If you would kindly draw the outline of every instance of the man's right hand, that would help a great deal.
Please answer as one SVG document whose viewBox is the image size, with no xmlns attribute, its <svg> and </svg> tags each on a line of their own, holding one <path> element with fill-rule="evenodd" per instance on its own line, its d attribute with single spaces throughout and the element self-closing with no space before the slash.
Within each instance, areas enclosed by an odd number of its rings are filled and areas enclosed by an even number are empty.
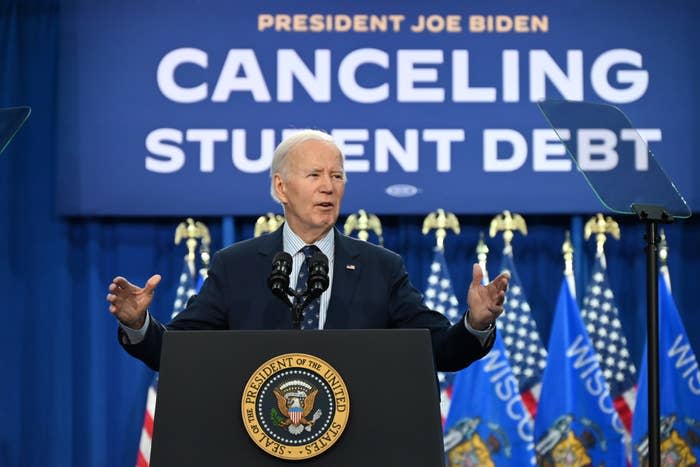
<svg viewBox="0 0 700 467">
<path fill-rule="evenodd" d="M 149 278 L 145 286 L 141 288 L 129 282 L 124 278 L 120 276 L 114 278 L 108 288 L 109 292 L 106 298 L 110 304 L 109 309 L 110 313 L 124 325 L 133 329 L 139 329 L 145 324 L 147 309 L 152 301 L 155 290 L 161 279 L 161 276 L 156 274 Z"/>
</svg>

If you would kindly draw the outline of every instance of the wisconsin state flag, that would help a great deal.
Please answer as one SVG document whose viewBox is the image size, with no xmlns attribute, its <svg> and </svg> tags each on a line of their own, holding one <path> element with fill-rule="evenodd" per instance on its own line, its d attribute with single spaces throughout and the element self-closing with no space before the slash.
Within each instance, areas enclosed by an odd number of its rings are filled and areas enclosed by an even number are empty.
<svg viewBox="0 0 700 467">
<path fill-rule="evenodd" d="M 538 465 L 553 466 L 621 466 L 624 462 L 623 434 L 626 430 L 611 399 L 607 383 L 596 354 L 566 280 L 561 285 L 549 342 L 547 363 L 542 380 L 541 395 L 535 421 L 535 445 Z"/>
<path fill-rule="evenodd" d="M 700 373 L 697 360 L 689 341 L 676 306 L 665 281 L 660 277 L 659 284 L 659 367 L 660 389 L 660 412 L 661 466 L 697 466 L 700 458 Z M 648 465 L 648 386 L 647 349 L 645 346 L 638 386 L 638 400 L 633 420 L 634 465 L 644 466 Z"/>
<path fill-rule="evenodd" d="M 498 332 L 492 350 L 484 357 L 458 373 L 454 381 L 452 402 L 445 425 L 445 437 L 446 465 L 450 467 L 475 466 L 526 466 L 534 464 L 533 432 L 534 428 L 533 420 L 520 395 L 518 381 L 512 370 L 501 336 Z"/>
</svg>

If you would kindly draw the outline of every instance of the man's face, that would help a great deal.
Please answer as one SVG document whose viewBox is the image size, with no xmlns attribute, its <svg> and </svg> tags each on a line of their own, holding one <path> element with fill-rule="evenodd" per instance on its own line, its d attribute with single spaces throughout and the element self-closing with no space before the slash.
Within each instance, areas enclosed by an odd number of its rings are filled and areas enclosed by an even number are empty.
<svg viewBox="0 0 700 467">
<path fill-rule="evenodd" d="M 284 173 L 275 175 L 275 187 L 277 195 L 284 206 L 286 220 L 293 231 L 308 243 L 313 243 L 336 224 L 345 186 L 342 156 L 335 146 L 316 140 L 308 140 L 294 146 L 287 157 Z"/>
</svg>

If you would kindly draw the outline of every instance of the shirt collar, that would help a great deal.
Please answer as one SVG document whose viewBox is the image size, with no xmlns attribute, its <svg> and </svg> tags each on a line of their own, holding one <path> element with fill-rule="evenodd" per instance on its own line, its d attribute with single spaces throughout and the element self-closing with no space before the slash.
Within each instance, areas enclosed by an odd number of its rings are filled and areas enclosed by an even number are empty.
<svg viewBox="0 0 700 467">
<path fill-rule="evenodd" d="M 295 234 L 286 222 L 283 225 L 283 250 L 293 256 L 298 253 L 299 253 L 302 248 L 307 245 L 297 234 Z M 334 257 L 334 244 L 335 236 L 333 227 L 321 238 L 312 244 L 316 245 L 328 258 L 330 263 Z"/>
</svg>

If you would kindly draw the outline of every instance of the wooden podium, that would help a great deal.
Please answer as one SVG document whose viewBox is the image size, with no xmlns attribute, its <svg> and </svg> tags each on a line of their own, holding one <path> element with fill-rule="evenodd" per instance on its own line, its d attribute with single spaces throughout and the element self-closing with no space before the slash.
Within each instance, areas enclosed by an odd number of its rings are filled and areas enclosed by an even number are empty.
<svg viewBox="0 0 700 467">
<path fill-rule="evenodd" d="M 203 466 L 251 466 L 260 467 L 289 465 L 346 467 L 369 466 L 437 467 L 444 465 L 438 391 L 429 332 L 425 330 L 401 330 L 254 331 L 167 331 L 164 338 L 151 460 L 154 467 Z M 277 356 L 290 353 L 311 355 L 329 363 L 345 382 L 349 399 L 347 423 L 336 442 L 316 457 L 300 460 L 281 459 L 264 451 L 249 436 L 241 411 L 244 390 L 249 380 L 265 362 Z"/>
</svg>

